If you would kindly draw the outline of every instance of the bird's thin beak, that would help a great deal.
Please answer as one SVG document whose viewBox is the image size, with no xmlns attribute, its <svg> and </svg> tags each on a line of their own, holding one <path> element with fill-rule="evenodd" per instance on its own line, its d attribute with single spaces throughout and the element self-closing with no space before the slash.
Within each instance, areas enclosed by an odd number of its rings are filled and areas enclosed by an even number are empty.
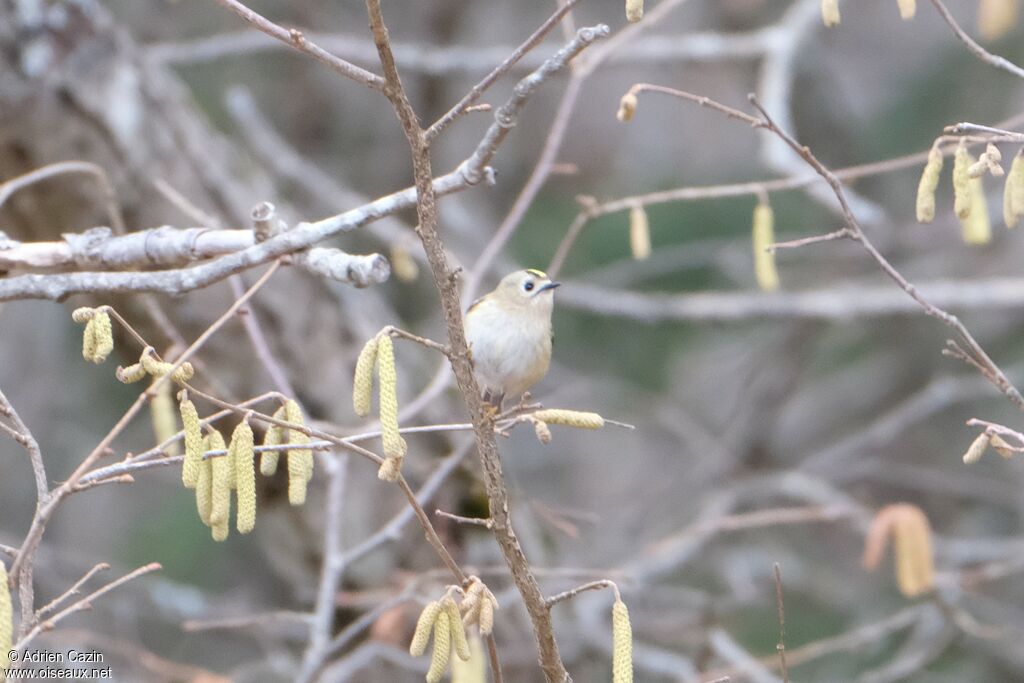
<svg viewBox="0 0 1024 683">
<path fill-rule="evenodd" d="M 541 287 L 540 291 L 544 291 L 554 289 L 562 285 L 560 282 L 551 281 Z"/>
</svg>

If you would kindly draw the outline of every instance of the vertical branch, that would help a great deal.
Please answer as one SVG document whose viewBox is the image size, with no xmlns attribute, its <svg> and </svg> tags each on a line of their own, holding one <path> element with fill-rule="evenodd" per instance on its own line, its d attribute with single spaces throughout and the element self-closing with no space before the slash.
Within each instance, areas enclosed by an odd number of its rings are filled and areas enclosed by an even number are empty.
<svg viewBox="0 0 1024 683">
<path fill-rule="evenodd" d="M 508 497 L 503 478 L 492 418 L 486 413 L 479 388 L 473 373 L 464 332 L 457 278 L 445 256 L 443 244 L 437 232 L 437 211 L 428 141 L 404 90 L 397 70 L 379 0 L 367 0 L 366 4 L 376 47 L 383 69 L 386 84 L 384 91 L 399 118 L 411 150 L 417 199 L 418 233 L 423 244 L 440 297 L 451 350 L 450 361 L 459 387 L 470 413 L 477 447 L 482 463 L 495 535 L 531 618 L 538 645 L 541 667 L 548 683 L 561 683 L 572 680 L 562 662 L 554 636 L 550 614 L 536 580 L 510 523 Z"/>
<path fill-rule="evenodd" d="M 312 680 L 315 671 L 322 662 L 330 643 L 337 593 L 345 565 L 345 560 L 341 540 L 342 508 L 347 475 L 348 457 L 337 454 L 332 454 L 322 460 L 328 475 L 327 498 L 325 510 L 323 560 L 316 604 L 310 629 L 309 645 L 304 655 L 299 680 L 304 681 Z"/>
</svg>

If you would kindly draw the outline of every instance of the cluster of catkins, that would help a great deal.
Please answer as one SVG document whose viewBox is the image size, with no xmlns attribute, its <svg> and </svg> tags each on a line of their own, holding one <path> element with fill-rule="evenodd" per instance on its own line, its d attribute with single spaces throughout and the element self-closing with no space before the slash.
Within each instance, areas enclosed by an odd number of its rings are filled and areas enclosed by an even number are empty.
<svg viewBox="0 0 1024 683">
<path fill-rule="evenodd" d="M 369 415 L 371 408 L 374 370 L 376 370 L 379 386 L 378 403 L 384 455 L 385 459 L 379 468 L 378 477 L 382 480 L 394 482 L 398 479 L 408 446 L 399 431 L 397 393 L 397 375 L 392 338 L 386 331 L 367 341 L 357 360 L 353 388 L 353 406 L 357 415 L 364 417 Z"/>
<path fill-rule="evenodd" d="M 966 464 L 973 464 L 979 461 L 981 458 L 990 447 L 1005 459 L 1009 459 L 1022 450 L 1012 446 L 1007 442 L 998 434 L 994 433 L 990 434 L 986 431 L 978 435 L 973 441 L 963 456 L 963 462 Z"/>
<path fill-rule="evenodd" d="M 981 178 L 987 174 L 996 177 L 1004 176 L 999 149 L 992 144 L 988 144 L 984 153 L 976 160 L 969 152 L 965 141 L 962 137 L 955 151 L 952 178 L 954 197 L 954 210 L 961 223 L 963 240 L 969 244 L 987 244 L 991 239 L 991 228 L 987 203 Z M 931 150 L 919 183 L 916 201 L 916 217 L 919 222 L 930 223 L 935 217 L 935 196 L 943 166 L 943 154 L 936 145 Z M 1003 212 L 1005 225 L 1011 229 L 1017 226 L 1024 213 L 1024 156 L 1019 152 L 1013 159 L 1009 173 L 1005 173 Z"/>
<path fill-rule="evenodd" d="M 221 433 L 208 425 L 206 436 L 202 434 L 201 421 L 195 406 L 184 391 L 180 395 L 180 413 L 184 429 L 185 455 L 182 470 L 182 483 L 188 488 L 195 489 L 198 514 L 203 523 L 211 528 L 214 540 L 223 541 L 228 537 L 231 502 L 231 492 L 235 491 L 237 503 L 236 528 L 239 533 L 249 533 L 254 528 L 256 512 L 255 463 L 254 436 L 247 417 L 235 427 L 227 447 Z M 265 435 L 264 446 L 295 445 L 287 451 L 290 504 L 300 505 L 305 502 L 307 485 L 313 474 L 313 450 L 301 447 L 309 444 L 309 437 L 303 431 L 272 424 Z M 295 400 L 288 400 L 273 414 L 275 419 L 299 426 L 305 425 L 301 410 Z M 276 449 L 261 453 L 260 473 L 271 477 L 276 471 L 279 453 Z"/>
<path fill-rule="evenodd" d="M 429 603 L 420 614 L 409 650 L 411 655 L 415 657 L 423 655 L 429 642 L 433 636 L 433 648 L 430 667 L 425 679 L 429 683 L 439 683 L 451 661 L 453 665 L 453 682 L 457 659 L 469 663 L 473 654 L 465 629 L 473 625 L 477 625 L 481 636 L 487 637 L 493 632 L 494 612 L 499 606 L 493 594 L 480 579 L 470 576 L 470 585 L 463 593 L 461 604 L 457 604 L 451 594 L 458 588 L 451 588 L 441 600 Z M 455 650 L 456 658 L 451 657 L 451 650 Z"/>
</svg>

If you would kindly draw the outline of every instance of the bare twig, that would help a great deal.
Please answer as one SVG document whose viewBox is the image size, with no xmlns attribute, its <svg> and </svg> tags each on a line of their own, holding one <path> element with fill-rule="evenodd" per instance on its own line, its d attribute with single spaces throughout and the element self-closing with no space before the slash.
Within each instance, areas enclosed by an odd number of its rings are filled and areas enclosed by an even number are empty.
<svg viewBox="0 0 1024 683">
<path fill-rule="evenodd" d="M 1005 71 L 1019 78 L 1024 78 L 1024 69 L 1019 66 L 1000 56 L 991 54 L 969 36 L 959 25 L 941 0 L 932 0 L 932 3 L 959 40 L 964 43 L 971 52 L 983 61 L 998 69 Z"/>
<path fill-rule="evenodd" d="M 785 615 L 780 567 L 778 563 L 774 563 L 773 568 L 775 583 L 776 606 L 778 615 L 779 625 L 779 640 L 777 646 L 779 661 L 780 672 L 783 679 L 783 683 L 789 683 L 788 668 L 786 660 L 785 633 Z"/>
<path fill-rule="evenodd" d="M 301 32 L 295 29 L 285 29 L 262 16 L 236 0 L 217 0 L 217 2 L 240 17 L 258 30 L 312 57 L 341 75 L 379 91 L 384 90 L 384 81 L 381 77 L 342 59 L 328 52 L 310 40 Z"/>
</svg>

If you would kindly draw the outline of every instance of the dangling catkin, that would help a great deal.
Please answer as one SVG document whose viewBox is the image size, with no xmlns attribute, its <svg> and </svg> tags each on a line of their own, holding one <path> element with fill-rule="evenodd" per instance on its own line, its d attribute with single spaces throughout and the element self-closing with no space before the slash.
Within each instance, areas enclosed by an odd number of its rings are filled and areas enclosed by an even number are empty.
<svg viewBox="0 0 1024 683">
<path fill-rule="evenodd" d="M 651 249 L 651 243 L 648 217 L 643 206 L 638 205 L 633 207 L 630 212 L 629 228 L 630 230 L 630 244 L 632 256 L 634 260 L 645 260 L 650 257 Z"/>
<path fill-rule="evenodd" d="M 1012 161 L 1010 170 L 1007 174 L 1004 187 L 1004 220 L 1007 227 L 1012 228 L 1016 227 L 1020 219 L 1024 214 L 1024 157 L 1019 152 Z"/>
<path fill-rule="evenodd" d="M 278 465 L 280 452 L 276 450 L 273 451 L 262 451 L 260 455 L 260 471 L 262 475 L 267 476 L 275 475 Z M 285 429 L 272 423 L 267 429 L 264 436 L 263 446 L 278 446 L 286 443 L 285 433 Z M 285 420 L 285 408 L 282 404 L 273 414 L 274 419 Z"/>
<path fill-rule="evenodd" d="M 627 20 L 631 23 L 639 22 L 642 19 L 644 10 L 644 4 L 643 0 L 626 0 L 625 5 L 625 11 Z"/>
<path fill-rule="evenodd" d="M 354 375 L 353 392 L 353 404 L 354 410 L 361 418 L 369 415 L 372 405 L 373 373 L 376 365 L 379 342 L 379 337 L 374 337 L 365 344 L 358 357 Z"/>
<path fill-rule="evenodd" d="M 822 21 L 826 27 L 832 27 L 840 24 L 840 16 L 838 0 L 822 0 L 821 9 Z"/>
<path fill-rule="evenodd" d="M 399 243 L 391 246 L 390 255 L 390 260 L 392 271 L 398 279 L 403 282 L 412 282 L 416 280 L 419 273 L 419 269 L 418 265 L 407 248 Z"/>
<path fill-rule="evenodd" d="M 228 455 L 212 457 L 211 507 L 210 521 L 214 531 L 216 540 L 223 540 L 216 538 L 218 527 L 226 527 L 229 521 L 231 504 L 231 495 L 233 474 L 233 465 L 229 451 Z"/>
<path fill-rule="evenodd" d="M 915 16 L 916 10 L 916 0 L 897 0 L 900 15 L 902 20 L 911 20 Z"/>
<path fill-rule="evenodd" d="M 559 409 L 543 409 L 532 414 L 533 418 L 542 422 L 588 429 L 598 429 L 604 426 L 604 420 L 598 413 Z"/>
<path fill-rule="evenodd" d="M 911 505 L 901 505 L 901 513 L 897 516 L 894 529 L 897 580 L 900 591 L 908 598 L 916 597 L 931 590 L 934 584 L 934 558 L 931 539 L 931 530 L 927 517 L 918 507 Z"/>
<path fill-rule="evenodd" d="M 953 178 L 954 200 L 954 211 L 961 220 L 968 218 L 971 211 L 971 203 L 973 196 L 970 190 L 969 168 L 973 162 L 967 150 L 965 141 L 961 139 L 954 156 Z"/>
<path fill-rule="evenodd" d="M 226 458 L 215 458 L 203 459 L 196 488 L 197 511 L 202 522 L 208 526 L 212 526 L 211 518 L 213 505 L 213 466 L 214 460 L 222 460 Z M 222 435 L 216 429 L 210 428 L 203 442 L 203 451 L 225 450 L 225 442 Z"/>
<path fill-rule="evenodd" d="M 117 380 L 125 384 L 135 383 L 148 375 L 140 363 L 136 363 L 126 367 L 118 367 L 115 373 Z"/>
<path fill-rule="evenodd" d="M 627 92 L 620 100 L 619 108 L 616 115 L 617 119 L 621 122 L 628 122 L 633 119 L 638 105 L 638 98 L 633 92 Z"/>
<path fill-rule="evenodd" d="M 438 615 L 434 625 L 434 645 L 430 667 L 426 676 L 427 683 L 439 683 L 445 672 L 450 657 L 451 645 L 451 627 L 447 612 L 442 610 Z"/>
<path fill-rule="evenodd" d="M 779 289 L 779 278 L 776 268 L 774 253 L 767 249 L 774 243 L 774 215 L 771 206 L 764 202 L 758 202 L 753 212 L 752 241 L 756 282 L 763 291 L 773 291 Z"/>
<path fill-rule="evenodd" d="M 916 219 L 922 223 L 929 223 L 933 221 L 935 214 L 935 194 L 940 178 L 943 165 L 943 156 L 937 147 L 932 147 L 929 153 L 927 162 L 919 182 L 916 203 Z"/>
<path fill-rule="evenodd" d="M 82 352 L 83 358 L 87 361 L 92 362 L 95 356 L 96 344 L 95 325 L 91 316 L 87 321 L 83 333 L 83 339 Z"/>
<path fill-rule="evenodd" d="M 93 334 L 95 338 L 95 346 L 93 352 L 93 357 L 88 360 L 97 364 L 104 362 L 112 351 L 114 346 L 111 320 L 107 312 L 101 310 L 88 322 L 87 327 L 93 326 Z"/>
<path fill-rule="evenodd" d="M 963 456 L 963 462 L 966 464 L 972 464 L 978 462 L 984 454 L 990 444 L 991 439 L 989 435 L 983 432 L 974 439 L 966 452 Z"/>
<path fill-rule="evenodd" d="M 12 649 L 13 643 L 13 608 L 10 591 L 8 585 L 8 573 L 4 563 L 0 560 L 0 672 L 6 671 L 9 663 L 9 653 Z"/>
<path fill-rule="evenodd" d="M 537 419 L 534 423 L 535 433 L 539 442 L 546 445 L 550 443 L 552 439 L 552 435 L 548 425 L 544 422 Z"/>
<path fill-rule="evenodd" d="M 1005 459 L 1010 459 L 1015 455 L 1016 451 L 1003 439 L 998 434 L 994 434 L 991 438 L 990 443 L 991 447 L 1002 457 Z"/>
<path fill-rule="evenodd" d="M 377 365 L 379 385 L 379 408 L 383 447 L 385 457 L 403 457 L 406 451 L 406 443 L 399 433 L 397 391 L 397 376 L 392 339 L 387 335 L 381 335 L 377 355 Z"/>
<path fill-rule="evenodd" d="M 173 396 L 173 385 L 169 382 L 164 382 L 157 389 L 150 403 L 150 410 L 155 442 L 160 445 L 178 433 L 177 419 L 177 412 L 175 408 Z M 176 456 L 180 453 L 179 442 L 173 442 L 164 451 L 170 456 Z"/>
<path fill-rule="evenodd" d="M 964 242 L 971 245 L 981 245 L 988 244 L 991 240 L 991 225 L 985 192 L 981 177 L 968 180 L 971 208 L 970 214 L 965 218 L 961 220 L 962 232 Z"/>
<path fill-rule="evenodd" d="M 458 658 L 464 661 L 468 660 L 470 656 L 469 644 L 467 640 L 458 605 L 455 602 L 451 597 L 446 597 L 442 602 L 442 606 L 448 616 L 449 626 L 452 636 L 452 642 Z"/>
<path fill-rule="evenodd" d="M 294 448 L 287 451 L 288 481 L 288 497 L 291 505 L 300 505 L 305 504 L 308 482 L 312 477 L 314 467 L 312 450 L 307 448 Z M 296 401 L 290 399 L 284 404 L 286 421 L 295 424 L 301 425 L 305 424 L 301 409 Z M 288 443 L 301 446 L 308 444 L 310 440 L 309 436 L 302 431 L 295 429 L 288 429 Z"/>
<path fill-rule="evenodd" d="M 495 604 L 489 596 L 486 595 L 481 598 L 478 620 L 478 625 L 481 635 L 486 636 L 490 635 L 493 630 Z"/>
<path fill-rule="evenodd" d="M 254 437 L 253 432 L 246 417 L 235 429 L 232 435 L 229 448 L 230 454 L 229 459 L 233 464 L 235 471 L 235 484 L 237 499 L 236 528 L 239 533 L 245 534 L 251 532 L 255 525 L 256 509 L 256 493 L 255 478 Z"/>
<path fill-rule="evenodd" d="M 986 41 L 995 41 L 1013 29 L 1017 21 L 1019 0 L 980 0 L 977 19 L 979 35 Z"/>
<path fill-rule="evenodd" d="M 418 619 L 416 628 L 410 646 L 409 651 L 411 656 L 416 657 L 421 656 L 425 651 L 435 622 L 442 608 L 440 602 L 430 602 L 422 611 Z"/>
<path fill-rule="evenodd" d="M 188 488 L 195 488 L 198 482 L 203 452 L 203 439 L 198 412 L 192 401 L 186 397 L 181 400 L 179 407 L 184 431 L 185 457 L 182 468 L 182 481 L 184 486 Z"/>
<path fill-rule="evenodd" d="M 893 536 L 897 582 L 901 592 L 907 597 L 914 597 L 930 590 L 934 583 L 934 562 L 931 539 L 931 531 L 927 518 L 919 508 L 910 504 L 902 503 L 886 506 L 877 512 L 867 533 L 863 563 L 866 569 L 875 569 L 880 563 L 889 536 Z"/>
<path fill-rule="evenodd" d="M 613 638 L 612 652 L 613 656 L 613 683 L 632 683 L 633 679 L 632 644 L 632 634 L 628 611 L 624 602 L 617 598 L 613 606 L 613 624 L 612 628 Z"/>
</svg>

